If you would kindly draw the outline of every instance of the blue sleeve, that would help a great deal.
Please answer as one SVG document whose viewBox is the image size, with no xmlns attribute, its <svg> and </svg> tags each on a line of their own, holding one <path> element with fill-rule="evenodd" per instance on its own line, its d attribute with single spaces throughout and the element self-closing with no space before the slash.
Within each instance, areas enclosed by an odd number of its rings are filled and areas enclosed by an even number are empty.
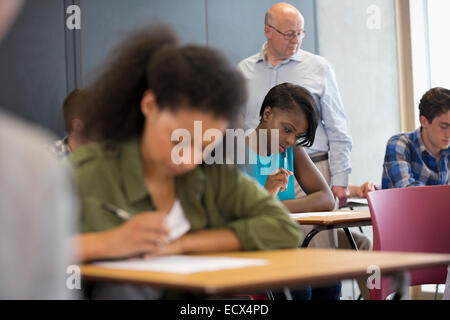
<svg viewBox="0 0 450 320">
<path fill-rule="evenodd" d="M 414 177 L 411 167 L 412 160 L 410 147 L 407 142 L 400 136 L 394 136 L 388 141 L 383 168 L 382 189 L 397 188 L 401 188 L 413 186 L 420 186 L 424 185 L 421 181 L 417 181 Z"/>
</svg>

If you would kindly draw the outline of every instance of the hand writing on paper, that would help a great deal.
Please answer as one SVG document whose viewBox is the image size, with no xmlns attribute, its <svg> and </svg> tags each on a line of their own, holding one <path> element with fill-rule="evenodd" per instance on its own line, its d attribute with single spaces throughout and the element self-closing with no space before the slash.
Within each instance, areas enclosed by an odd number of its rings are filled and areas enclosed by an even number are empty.
<svg viewBox="0 0 450 320">
<path fill-rule="evenodd" d="M 279 193 L 277 192 L 282 192 L 286 190 L 288 182 L 289 176 L 293 175 L 293 173 L 283 168 L 280 168 L 272 174 L 268 176 L 268 177 L 265 184 L 265 189 L 275 196 Z"/>
<path fill-rule="evenodd" d="M 142 213 L 135 216 L 130 220 L 118 227 L 106 232 L 105 235 L 106 239 L 105 243 L 110 257 L 128 257 L 151 253 L 159 248 L 168 244 L 168 239 L 169 231 L 165 225 L 165 220 L 166 214 L 161 212 L 152 212 L 148 213 Z"/>
</svg>

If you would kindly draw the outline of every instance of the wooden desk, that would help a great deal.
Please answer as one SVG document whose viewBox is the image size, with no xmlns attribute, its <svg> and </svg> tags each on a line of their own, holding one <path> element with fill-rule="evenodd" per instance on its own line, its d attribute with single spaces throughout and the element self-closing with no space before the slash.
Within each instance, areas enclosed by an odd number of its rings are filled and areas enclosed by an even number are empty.
<svg viewBox="0 0 450 320">
<path fill-rule="evenodd" d="M 314 227 L 307 235 L 301 245 L 301 247 L 306 248 L 309 244 L 312 238 L 321 231 L 339 228 L 343 228 L 350 243 L 352 249 L 357 250 L 356 244 L 348 228 L 354 227 L 358 227 L 370 225 L 372 224 L 370 211 L 365 211 L 355 211 L 351 214 L 341 215 L 328 216 L 306 217 L 294 218 L 299 224 L 304 225 L 314 225 Z M 337 210 L 332 212 L 337 212 L 341 211 L 350 212 L 349 210 Z"/>
<path fill-rule="evenodd" d="M 394 274 L 406 270 L 446 265 L 450 263 L 450 255 L 434 254 L 422 254 L 379 252 L 365 252 L 357 253 L 352 250 L 308 249 L 291 249 L 287 250 L 206 254 L 201 256 L 212 256 L 265 259 L 270 263 L 266 266 L 262 266 L 197 273 L 184 275 L 156 272 L 117 270 L 91 265 L 81 265 L 81 274 L 84 279 L 143 284 L 155 287 L 180 290 L 206 294 L 219 294 L 273 288 L 290 287 L 330 282 L 362 276 L 368 277 L 367 271 L 368 267 L 375 265 L 379 267 L 383 275 Z"/>
</svg>

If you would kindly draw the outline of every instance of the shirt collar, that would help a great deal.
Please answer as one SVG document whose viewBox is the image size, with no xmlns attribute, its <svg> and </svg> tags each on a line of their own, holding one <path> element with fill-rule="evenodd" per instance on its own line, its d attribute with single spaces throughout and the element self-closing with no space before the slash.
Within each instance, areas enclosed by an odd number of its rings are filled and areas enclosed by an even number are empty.
<svg viewBox="0 0 450 320">
<path fill-rule="evenodd" d="M 292 60 L 293 61 L 301 62 L 303 59 L 303 52 L 300 48 L 294 55 L 283 61 L 279 64 L 285 64 Z M 263 44 L 258 57 L 257 63 L 262 61 L 266 62 L 266 60 L 264 52 L 267 46 L 267 41 Z"/>
</svg>

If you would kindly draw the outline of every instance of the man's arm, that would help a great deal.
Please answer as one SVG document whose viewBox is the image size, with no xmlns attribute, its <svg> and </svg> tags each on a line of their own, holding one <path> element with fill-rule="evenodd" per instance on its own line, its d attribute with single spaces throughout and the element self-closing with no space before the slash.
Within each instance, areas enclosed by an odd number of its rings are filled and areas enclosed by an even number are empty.
<svg viewBox="0 0 450 320">
<path fill-rule="evenodd" d="M 345 204 L 349 193 L 347 188 L 348 184 L 348 177 L 351 172 L 350 155 L 352 148 L 352 140 L 347 131 L 347 123 L 343 107 L 334 72 L 331 67 L 327 64 L 324 71 L 324 93 L 320 100 L 320 110 L 322 119 L 324 123 L 324 128 L 328 138 L 330 157 L 330 167 L 331 183 L 333 194 L 338 198 L 341 205 Z"/>
</svg>

